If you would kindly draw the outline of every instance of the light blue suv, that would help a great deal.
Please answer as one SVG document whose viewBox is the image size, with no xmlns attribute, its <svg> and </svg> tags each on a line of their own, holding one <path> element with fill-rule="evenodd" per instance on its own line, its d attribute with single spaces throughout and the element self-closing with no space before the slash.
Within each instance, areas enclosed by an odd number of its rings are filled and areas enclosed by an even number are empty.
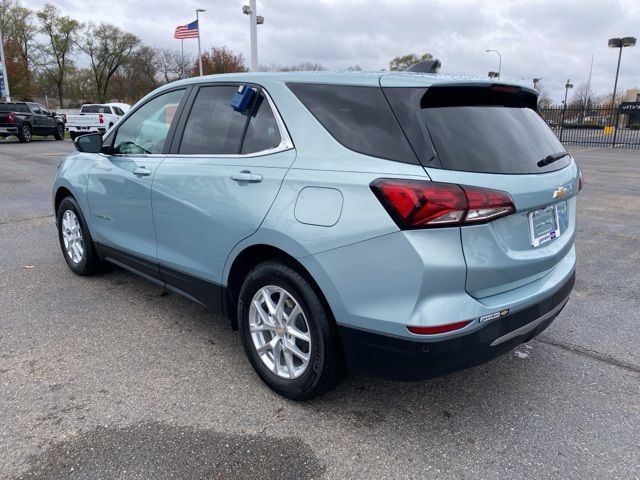
<svg viewBox="0 0 640 480">
<path fill-rule="evenodd" d="M 576 196 L 583 185 L 579 168 L 536 111 L 537 93 L 529 88 L 489 81 L 412 73 L 258 73 L 199 77 L 166 85 L 149 94 L 103 137 L 93 134 L 76 138 L 77 151 L 61 162 L 53 190 L 60 243 L 67 265 L 79 275 L 92 274 L 106 260 L 183 295 L 229 318 L 239 331 L 250 363 L 267 385 L 284 396 L 300 400 L 320 395 L 341 380 L 347 371 L 408 380 L 424 379 L 485 362 L 536 336 L 552 322 L 568 300 L 574 282 L 576 215 Z"/>
</svg>

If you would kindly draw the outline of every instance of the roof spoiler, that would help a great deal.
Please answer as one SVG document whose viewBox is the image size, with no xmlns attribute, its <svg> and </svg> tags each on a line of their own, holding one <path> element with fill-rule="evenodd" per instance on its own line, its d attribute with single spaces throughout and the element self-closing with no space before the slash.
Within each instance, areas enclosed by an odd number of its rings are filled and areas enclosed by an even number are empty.
<svg viewBox="0 0 640 480">
<path fill-rule="evenodd" d="M 408 68 L 406 71 L 414 72 L 427 73 L 432 73 L 437 74 L 441 66 L 441 62 L 437 59 L 433 60 L 424 60 L 417 63 Z"/>
</svg>

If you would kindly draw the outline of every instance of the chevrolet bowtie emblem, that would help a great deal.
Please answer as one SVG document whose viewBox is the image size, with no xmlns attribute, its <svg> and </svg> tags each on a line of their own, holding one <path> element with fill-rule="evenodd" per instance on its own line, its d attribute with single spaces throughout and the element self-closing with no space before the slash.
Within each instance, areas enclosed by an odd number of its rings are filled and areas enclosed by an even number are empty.
<svg viewBox="0 0 640 480">
<path fill-rule="evenodd" d="M 567 190 L 566 188 L 561 186 L 562 187 L 558 187 L 553 193 L 553 198 L 556 199 L 560 199 L 565 198 L 566 194 L 567 194 Z"/>
</svg>

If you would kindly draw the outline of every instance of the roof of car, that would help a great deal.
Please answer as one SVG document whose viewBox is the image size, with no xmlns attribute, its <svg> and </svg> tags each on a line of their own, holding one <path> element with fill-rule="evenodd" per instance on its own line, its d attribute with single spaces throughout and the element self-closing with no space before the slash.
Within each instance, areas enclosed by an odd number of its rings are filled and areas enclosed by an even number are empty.
<svg viewBox="0 0 640 480">
<path fill-rule="evenodd" d="M 362 86 L 379 86 L 381 81 L 387 86 L 430 86 L 438 84 L 511 84 L 480 77 L 461 76 L 408 72 L 404 71 L 398 72 L 379 71 L 375 72 L 353 71 L 306 71 L 302 72 L 245 72 L 194 77 L 176 82 L 171 85 L 211 82 L 240 81 L 248 82 L 275 81 L 297 83 L 313 83 Z"/>
</svg>

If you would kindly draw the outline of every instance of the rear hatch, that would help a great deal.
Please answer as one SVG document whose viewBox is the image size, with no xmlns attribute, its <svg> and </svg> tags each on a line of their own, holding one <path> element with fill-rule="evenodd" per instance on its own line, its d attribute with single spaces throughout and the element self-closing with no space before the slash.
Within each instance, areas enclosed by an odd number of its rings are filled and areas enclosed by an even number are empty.
<svg viewBox="0 0 640 480">
<path fill-rule="evenodd" d="M 428 87 L 397 87 L 397 78 L 381 77 L 381 85 L 390 104 L 426 171 L 433 181 L 486 188 L 507 192 L 513 199 L 516 213 L 479 225 L 466 225 L 459 228 L 467 267 L 466 288 L 468 293 L 477 298 L 498 294 L 524 285 L 544 276 L 567 255 L 573 246 L 576 228 L 576 195 L 578 191 L 579 169 L 562 145 L 536 111 L 537 95 L 529 89 L 501 84 L 477 83 L 440 84 Z"/>
</svg>

